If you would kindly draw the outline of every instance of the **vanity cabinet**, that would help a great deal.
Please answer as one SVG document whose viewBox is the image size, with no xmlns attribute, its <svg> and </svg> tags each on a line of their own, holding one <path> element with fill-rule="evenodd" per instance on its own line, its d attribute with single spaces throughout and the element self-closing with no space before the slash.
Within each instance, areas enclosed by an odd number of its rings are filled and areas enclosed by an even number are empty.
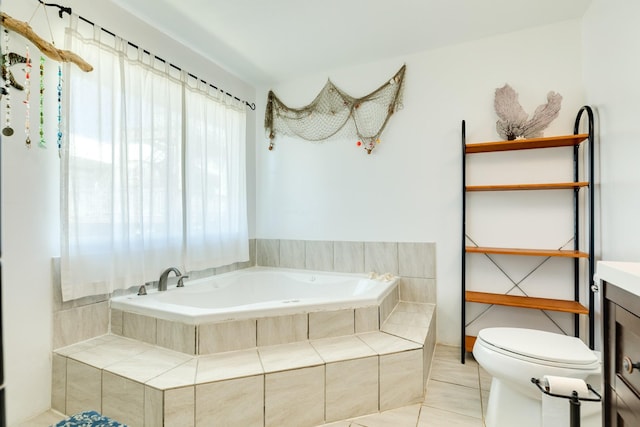
<svg viewBox="0 0 640 427">
<path fill-rule="evenodd" d="M 615 282 L 603 281 L 603 340 L 604 344 L 603 353 L 604 402 L 603 421 L 603 426 L 619 427 L 640 426 L 640 296 L 630 290 L 617 286 Z"/>
</svg>

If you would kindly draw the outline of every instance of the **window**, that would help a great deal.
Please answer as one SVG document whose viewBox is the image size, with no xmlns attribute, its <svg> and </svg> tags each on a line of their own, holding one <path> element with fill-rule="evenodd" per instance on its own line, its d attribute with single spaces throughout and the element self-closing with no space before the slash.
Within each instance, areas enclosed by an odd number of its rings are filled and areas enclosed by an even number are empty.
<svg viewBox="0 0 640 427">
<path fill-rule="evenodd" d="M 95 39 L 87 40 L 74 31 L 69 31 L 67 39 L 70 48 L 94 65 L 94 71 L 87 74 L 69 67 L 67 74 L 67 140 L 62 152 L 62 253 L 61 257 L 63 300 L 69 300 L 88 295 L 109 293 L 116 289 L 134 286 L 157 279 L 161 271 L 170 266 L 177 266 L 184 270 L 196 270 L 248 260 L 245 147 L 246 117 L 244 105 L 146 55 L 135 53 L 136 58 L 131 58 L 130 45 L 115 38 L 115 48 Z"/>
</svg>

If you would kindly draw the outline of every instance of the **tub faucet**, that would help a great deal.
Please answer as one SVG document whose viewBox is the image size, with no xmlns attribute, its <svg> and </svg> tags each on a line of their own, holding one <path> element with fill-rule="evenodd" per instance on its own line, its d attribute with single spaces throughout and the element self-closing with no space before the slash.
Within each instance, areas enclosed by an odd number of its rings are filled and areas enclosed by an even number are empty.
<svg viewBox="0 0 640 427">
<path fill-rule="evenodd" d="M 174 267 L 170 267 L 165 270 L 164 270 L 160 276 L 158 284 L 158 291 L 166 291 L 167 289 L 167 283 L 168 277 L 171 272 L 175 273 L 177 277 L 181 277 L 182 275 L 180 271 L 176 268 Z"/>
</svg>

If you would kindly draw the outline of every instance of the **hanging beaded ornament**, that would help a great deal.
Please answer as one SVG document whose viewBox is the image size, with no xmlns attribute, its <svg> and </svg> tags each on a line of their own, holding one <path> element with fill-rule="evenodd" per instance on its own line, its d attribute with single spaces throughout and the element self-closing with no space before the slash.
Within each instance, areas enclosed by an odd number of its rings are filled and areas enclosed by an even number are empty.
<svg viewBox="0 0 640 427">
<path fill-rule="evenodd" d="M 13 135 L 14 131 L 11 127 L 11 106 L 10 99 L 11 101 L 10 90 L 11 81 L 10 74 L 8 68 L 10 64 L 9 55 L 9 33 L 5 28 L 4 33 L 4 41 L 5 51 L 3 57 L 2 63 L 3 67 L 6 71 L 4 84 L 5 94 L 6 109 L 5 110 L 5 126 L 2 130 L 3 135 L 8 137 Z"/>
<path fill-rule="evenodd" d="M 25 76 L 25 100 L 23 101 L 25 105 L 25 134 L 26 136 L 25 143 L 28 149 L 31 147 L 30 130 L 30 104 L 31 82 L 31 71 L 32 67 L 30 54 L 29 52 L 29 48 L 27 45 L 26 49 Z"/>
<path fill-rule="evenodd" d="M 39 133 L 40 137 L 39 146 L 42 148 L 46 148 L 46 142 L 44 136 L 44 70 L 45 58 L 41 54 L 40 59 L 40 97 L 39 101 L 40 113 L 40 120 Z"/>
<path fill-rule="evenodd" d="M 58 67 L 58 73 L 57 96 L 57 108 L 58 112 L 57 121 L 57 144 L 59 156 L 61 152 L 62 138 L 63 134 L 62 133 L 62 69 L 60 65 Z"/>
</svg>

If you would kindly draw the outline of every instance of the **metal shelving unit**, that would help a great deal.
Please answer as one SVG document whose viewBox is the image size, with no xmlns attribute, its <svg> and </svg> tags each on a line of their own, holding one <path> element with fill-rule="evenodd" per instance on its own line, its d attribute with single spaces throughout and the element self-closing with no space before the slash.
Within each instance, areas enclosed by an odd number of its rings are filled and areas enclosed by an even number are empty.
<svg viewBox="0 0 640 427">
<path fill-rule="evenodd" d="M 594 266 L 594 181 L 594 121 L 592 109 L 587 105 L 579 110 L 575 120 L 573 135 L 503 141 L 487 142 L 468 144 L 466 140 L 466 123 L 462 120 L 462 195 L 461 290 L 462 307 L 461 312 L 461 363 L 465 363 L 465 353 L 472 351 L 475 337 L 467 335 L 466 303 L 475 303 L 571 313 L 574 313 L 574 335 L 579 336 L 579 315 L 588 315 L 588 343 L 592 349 L 594 345 L 594 315 L 593 311 L 595 286 L 593 282 Z M 466 225 L 467 211 L 466 196 L 468 192 L 517 191 L 537 191 L 540 190 L 561 190 L 573 192 L 573 205 L 574 223 L 573 238 L 574 250 L 511 248 L 468 246 Z M 468 291 L 466 287 L 467 277 L 467 254 L 494 254 L 519 256 L 557 257 L 573 259 L 573 300 L 565 300 L 501 294 L 473 291 Z M 573 182 L 543 183 L 503 184 L 472 186 L 466 185 L 466 155 L 507 151 L 554 148 L 556 147 L 573 147 Z M 585 305 L 580 302 L 580 293 L 584 280 L 580 279 L 580 263 L 586 260 L 588 299 Z M 583 248 L 580 247 L 580 220 L 586 221 L 588 232 Z M 586 114 L 588 122 L 588 133 L 579 133 L 582 115 Z M 579 151 L 582 144 L 586 144 L 587 159 L 580 163 Z M 588 177 L 587 181 L 579 181 L 581 167 L 585 167 Z M 580 191 L 589 191 L 584 204 L 580 206 Z"/>
</svg>

